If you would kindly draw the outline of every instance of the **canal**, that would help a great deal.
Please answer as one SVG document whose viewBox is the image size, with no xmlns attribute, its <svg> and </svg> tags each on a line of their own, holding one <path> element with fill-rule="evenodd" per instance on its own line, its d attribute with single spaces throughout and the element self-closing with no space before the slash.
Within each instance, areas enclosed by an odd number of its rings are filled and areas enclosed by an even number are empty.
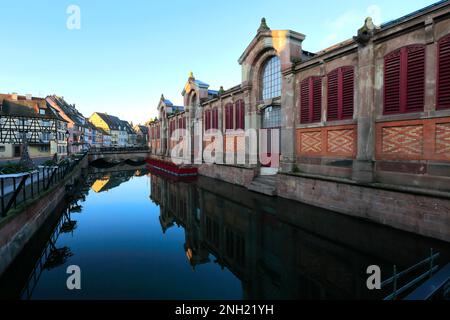
<svg viewBox="0 0 450 320">
<path fill-rule="evenodd" d="M 366 284 L 368 266 L 377 265 L 381 267 L 383 279 L 391 276 L 394 264 L 400 271 L 427 257 L 431 248 L 441 253 L 440 261 L 448 262 L 450 257 L 448 244 L 306 205 L 282 199 L 266 197 L 236 186 L 201 177 L 193 181 L 178 181 L 149 172 L 145 169 L 121 171 L 113 168 L 100 170 L 91 168 L 82 180 L 79 192 L 51 216 L 47 224 L 32 240 L 0 279 L 0 297 L 16 299 L 268 299 L 380 299 L 390 293 L 388 289 L 383 291 L 368 291 Z M 67 266 L 78 265 L 81 271 L 81 290 L 67 290 Z"/>
</svg>

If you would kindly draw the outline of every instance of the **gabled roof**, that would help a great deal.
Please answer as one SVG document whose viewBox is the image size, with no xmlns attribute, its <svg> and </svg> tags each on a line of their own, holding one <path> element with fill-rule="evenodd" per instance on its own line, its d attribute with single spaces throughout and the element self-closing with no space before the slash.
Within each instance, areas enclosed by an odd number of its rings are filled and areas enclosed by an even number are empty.
<svg viewBox="0 0 450 320">
<path fill-rule="evenodd" d="M 122 125 L 121 120 L 117 117 L 103 113 L 97 112 L 94 114 L 97 114 L 108 126 L 110 130 L 119 130 L 119 126 L 120 128 Z"/>
<path fill-rule="evenodd" d="M 28 99 L 24 96 L 17 96 L 17 98 L 13 98 L 12 95 L 0 94 L 0 115 L 7 116 L 27 117 L 32 118 L 37 118 L 56 119 L 64 121 L 59 115 L 57 111 L 50 106 L 45 99 L 35 97 Z M 40 110 L 44 110 L 44 114 L 40 114 Z"/>
<path fill-rule="evenodd" d="M 139 131 L 143 134 L 148 134 L 148 127 L 144 125 L 137 125 L 133 128 L 135 128 L 135 131 Z"/>
<path fill-rule="evenodd" d="M 197 87 L 205 89 L 209 88 L 209 84 L 206 83 L 199 80 L 195 80 L 195 83 L 199 86 Z"/>
<path fill-rule="evenodd" d="M 135 134 L 135 132 L 131 126 L 128 122 L 124 120 L 120 120 L 123 127 L 125 127 L 126 130 L 128 134 Z"/>
<path fill-rule="evenodd" d="M 163 100 L 163 101 L 166 105 L 171 106 L 173 106 L 173 104 L 170 100 L 166 99 Z"/>
<path fill-rule="evenodd" d="M 54 102 L 69 119 L 77 125 L 80 126 L 85 126 L 86 122 L 86 118 L 75 108 L 75 105 L 71 105 L 65 101 L 63 97 L 58 97 L 60 96 L 53 95 L 46 98 Z"/>
</svg>

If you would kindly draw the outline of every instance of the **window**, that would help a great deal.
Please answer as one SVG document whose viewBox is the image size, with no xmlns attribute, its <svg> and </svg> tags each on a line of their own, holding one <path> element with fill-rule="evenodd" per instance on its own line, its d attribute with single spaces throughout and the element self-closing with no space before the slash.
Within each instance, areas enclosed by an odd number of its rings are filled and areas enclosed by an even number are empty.
<svg viewBox="0 0 450 320">
<path fill-rule="evenodd" d="M 235 121 L 236 125 L 236 129 L 240 129 L 245 130 L 245 105 L 243 100 L 238 100 L 235 104 L 235 115 L 236 117 Z"/>
<path fill-rule="evenodd" d="M 350 119 L 353 117 L 354 103 L 354 67 L 341 67 L 329 73 L 327 79 L 328 94 L 327 99 L 327 117 L 328 121 Z"/>
<path fill-rule="evenodd" d="M 312 123 L 321 121 L 322 103 L 322 81 L 321 77 L 315 76 L 306 79 L 302 81 L 300 91 L 301 98 L 300 105 L 301 110 L 300 111 L 300 123 Z"/>
<path fill-rule="evenodd" d="M 205 111 L 204 115 L 205 127 L 205 131 L 210 130 L 211 128 L 211 109 L 210 111 L 209 109 Z"/>
<path fill-rule="evenodd" d="M 224 127 L 228 130 L 230 130 L 234 129 L 234 125 L 233 120 L 234 111 L 233 104 L 229 103 L 225 106 L 225 110 L 226 116 L 225 114 L 226 122 L 226 127 Z"/>
<path fill-rule="evenodd" d="M 45 115 L 45 109 L 41 109 L 40 107 L 39 112 L 40 115 Z"/>
<path fill-rule="evenodd" d="M 0 146 L 0 152 L 5 152 L 6 150 L 5 146 Z"/>
<path fill-rule="evenodd" d="M 170 137 L 168 138 L 171 138 L 173 133 L 175 130 L 175 121 L 173 120 L 174 121 L 170 121 L 169 128 L 169 133 Z"/>
<path fill-rule="evenodd" d="M 448 35 L 440 40 L 438 44 L 438 53 L 437 90 L 437 109 L 450 109 L 450 35 Z"/>
<path fill-rule="evenodd" d="M 180 118 L 179 117 L 178 124 L 179 129 L 186 129 L 186 118 L 184 117 Z"/>
<path fill-rule="evenodd" d="M 217 107 L 213 109 L 212 110 L 212 129 L 216 129 L 220 128 L 218 126 L 218 109 Z"/>
<path fill-rule="evenodd" d="M 264 68 L 262 75 L 262 96 L 263 100 L 274 98 L 281 96 L 281 65 L 280 60 L 276 55 L 267 62 Z"/>
<path fill-rule="evenodd" d="M 384 67 L 384 114 L 393 114 L 415 112 L 423 111 L 424 107 L 425 83 L 425 46 L 421 45 L 414 45 L 399 49 L 385 56 Z"/>
<path fill-rule="evenodd" d="M 281 127 L 281 107 L 275 107 L 269 106 L 263 110 L 262 123 L 262 128 L 268 129 L 271 128 L 277 128 Z"/>
<path fill-rule="evenodd" d="M 43 133 L 42 134 L 42 141 L 47 142 L 50 140 L 50 133 L 46 132 L 45 132 Z"/>
</svg>

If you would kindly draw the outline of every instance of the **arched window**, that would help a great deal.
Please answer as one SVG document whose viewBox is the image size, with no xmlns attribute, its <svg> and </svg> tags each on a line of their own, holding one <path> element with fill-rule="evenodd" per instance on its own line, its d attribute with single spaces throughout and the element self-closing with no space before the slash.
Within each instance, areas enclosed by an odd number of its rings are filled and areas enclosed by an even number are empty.
<svg viewBox="0 0 450 320">
<path fill-rule="evenodd" d="M 262 96 L 263 100 L 274 98 L 281 96 L 281 65 L 280 60 L 278 56 L 274 56 L 267 61 L 264 67 L 262 75 Z"/>
</svg>

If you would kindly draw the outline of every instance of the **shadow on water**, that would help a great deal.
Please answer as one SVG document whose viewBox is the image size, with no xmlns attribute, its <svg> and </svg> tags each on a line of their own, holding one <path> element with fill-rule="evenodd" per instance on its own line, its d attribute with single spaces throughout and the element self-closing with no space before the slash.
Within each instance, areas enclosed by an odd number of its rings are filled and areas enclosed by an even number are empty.
<svg viewBox="0 0 450 320">
<path fill-rule="evenodd" d="M 394 264 L 400 271 L 427 257 L 431 248 L 441 252 L 441 263 L 450 261 L 449 244 L 314 207 L 279 198 L 265 197 L 242 188 L 202 177 L 191 183 L 172 180 L 126 164 L 120 168 L 92 168 L 75 196 L 50 217 L 48 222 L 33 239 L 0 280 L 0 298 L 75 298 L 94 299 L 98 298 L 191 299 L 207 298 L 260 299 L 379 299 L 387 295 L 387 291 L 369 291 L 366 286 L 368 265 L 380 265 L 384 278 L 390 277 Z M 55 288 L 55 282 L 66 277 L 64 267 L 81 261 L 94 273 L 100 266 L 108 270 L 89 280 L 99 284 L 87 287 L 81 295 L 70 295 L 62 288 Z M 93 218 L 104 211 L 111 214 L 107 220 Z M 116 215 L 117 206 L 124 206 L 121 215 Z M 114 277 L 116 286 L 110 285 L 107 277 Z M 109 273 L 121 269 L 120 273 Z"/>
</svg>

